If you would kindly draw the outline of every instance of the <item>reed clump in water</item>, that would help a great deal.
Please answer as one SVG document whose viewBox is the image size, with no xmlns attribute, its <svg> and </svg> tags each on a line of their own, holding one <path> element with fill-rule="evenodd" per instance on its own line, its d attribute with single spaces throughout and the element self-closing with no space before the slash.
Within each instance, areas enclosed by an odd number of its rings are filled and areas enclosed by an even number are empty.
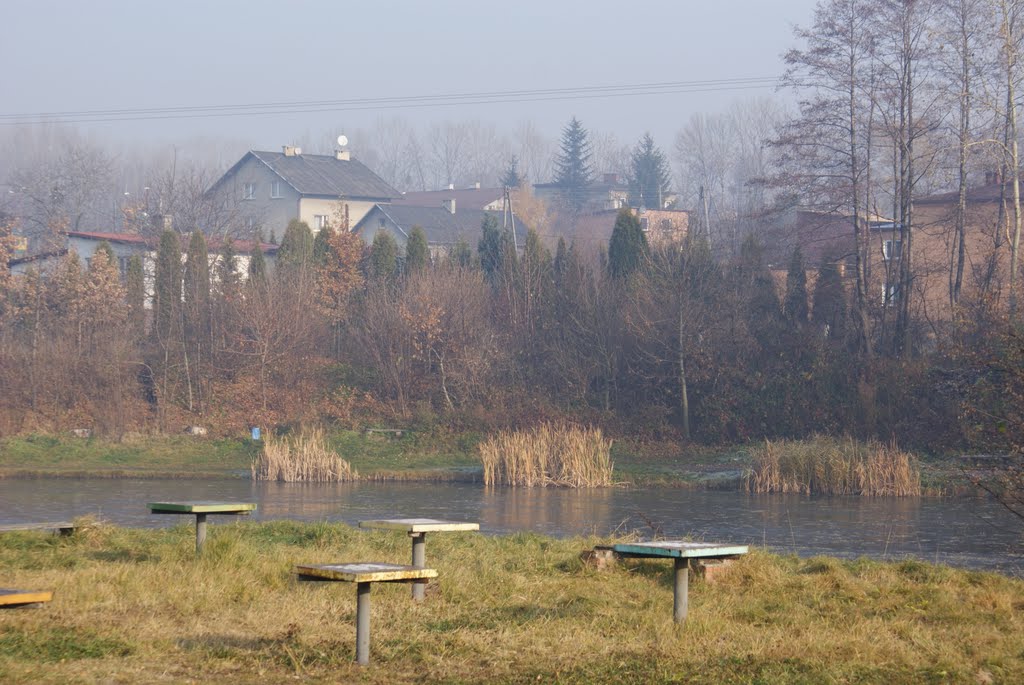
<svg viewBox="0 0 1024 685">
<path fill-rule="evenodd" d="M 351 465 L 330 448 L 323 430 L 319 428 L 303 429 L 294 435 L 280 437 L 268 434 L 262 452 L 252 461 L 251 472 L 253 480 L 289 482 L 311 482 L 315 483 L 351 481 L 359 477 Z"/>
<path fill-rule="evenodd" d="M 585 428 L 545 423 L 527 431 L 501 432 L 481 444 L 480 451 L 485 485 L 508 485 L 532 487 L 558 486 L 563 487 L 601 487 L 612 485 L 611 440 L 605 439 L 598 428 Z"/>
<path fill-rule="evenodd" d="M 921 494 L 920 473 L 914 456 L 899 449 L 895 443 L 884 444 L 874 441 L 863 443 L 848 439 L 837 439 L 818 436 L 808 441 L 768 441 L 754 452 L 754 467 L 745 480 L 745 490 L 754 493 L 791 493 L 837 495 L 892 496 L 916 496 Z"/>
</svg>

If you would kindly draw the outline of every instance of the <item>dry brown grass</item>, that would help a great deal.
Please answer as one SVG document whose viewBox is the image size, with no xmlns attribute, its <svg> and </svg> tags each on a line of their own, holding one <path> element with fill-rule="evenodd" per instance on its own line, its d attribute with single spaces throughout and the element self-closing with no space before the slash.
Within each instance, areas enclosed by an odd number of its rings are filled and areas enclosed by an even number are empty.
<svg viewBox="0 0 1024 685">
<path fill-rule="evenodd" d="M 488 485 L 587 487 L 611 486 L 613 466 L 610 454 L 612 442 L 605 439 L 599 428 L 585 428 L 545 423 L 529 431 L 502 432 L 482 443 L 479 448 L 483 469 L 484 484 Z"/>
<path fill-rule="evenodd" d="M 920 472 L 914 456 L 899 449 L 894 443 L 886 444 L 875 442 L 862 443 L 849 439 L 837 439 L 819 436 L 807 441 L 791 441 L 765 442 L 764 446 L 754 452 L 754 467 L 745 480 L 745 489 L 755 493 L 791 493 L 837 495 L 895 496 L 916 496 L 921 494 Z"/>
<path fill-rule="evenodd" d="M 330 448 L 323 430 L 319 428 L 302 429 L 296 435 L 279 437 L 270 434 L 266 437 L 263 450 L 251 463 L 252 480 L 263 480 L 287 482 L 339 482 L 355 480 L 358 475 L 351 465 Z"/>
<path fill-rule="evenodd" d="M 1024 582 L 994 574 L 966 572 L 913 561 L 889 563 L 782 557 L 754 551 L 710 585 L 695 580 L 690 587 L 690 617 L 685 627 L 672 624 L 672 575 L 669 561 L 635 560 L 601 573 L 581 564 L 577 553 L 609 539 L 554 539 L 532 534 L 493 536 L 473 533 L 438 536 L 428 544 L 427 563 L 440 572 L 421 605 L 411 603 L 408 586 L 380 584 L 372 590 L 372 666 L 353 665 L 355 590 L 349 583 L 297 583 L 294 564 L 408 560 L 408 537 L 396 533 L 359 531 L 343 524 L 278 522 L 214 524 L 202 559 L 196 560 L 191 525 L 153 531 L 98 527 L 68 538 L 39 533 L 0 535 L 0 560 L 5 586 L 54 590 L 53 602 L 39 609 L 5 610 L 0 621 L 0 683 L 425 683 L 653 683 L 923 683 L 1024 683 Z"/>
</svg>

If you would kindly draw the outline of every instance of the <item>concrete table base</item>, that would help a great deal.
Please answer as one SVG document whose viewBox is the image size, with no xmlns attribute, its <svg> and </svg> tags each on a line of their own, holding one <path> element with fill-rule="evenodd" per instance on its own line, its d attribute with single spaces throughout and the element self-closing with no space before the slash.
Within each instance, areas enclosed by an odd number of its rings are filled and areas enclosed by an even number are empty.
<svg viewBox="0 0 1024 685">
<path fill-rule="evenodd" d="M 295 566 L 300 580 L 309 581 L 329 581 L 352 582 L 356 584 L 357 605 L 356 628 L 356 662 L 361 665 L 369 664 L 370 636 L 370 598 L 372 582 L 423 582 L 428 579 L 437 577 L 437 570 L 377 562 L 364 562 L 327 565 L 309 565 Z"/>
</svg>

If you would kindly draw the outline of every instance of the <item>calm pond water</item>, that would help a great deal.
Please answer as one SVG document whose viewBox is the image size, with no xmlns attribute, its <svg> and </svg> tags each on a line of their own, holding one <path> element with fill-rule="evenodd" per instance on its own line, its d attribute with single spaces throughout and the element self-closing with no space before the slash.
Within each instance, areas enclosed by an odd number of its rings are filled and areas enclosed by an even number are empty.
<svg viewBox="0 0 1024 685">
<path fill-rule="evenodd" d="M 1024 575 L 1024 529 L 1021 522 L 991 500 L 912 498 L 813 498 L 785 495 L 753 495 L 673 489 L 601 489 L 577 491 L 558 489 L 490 489 L 474 484 L 395 483 L 325 484 L 289 484 L 226 480 L 204 480 L 0 479 L 0 523 L 43 521 L 92 514 L 119 525 L 134 527 L 162 527 L 182 522 L 176 517 L 149 515 L 146 502 L 165 500 L 209 500 L 254 501 L 258 504 L 257 520 L 288 519 L 355 523 L 370 518 L 416 516 L 478 521 L 484 533 L 497 534 L 530 531 L 556 536 L 638 531 L 642 535 L 682 536 L 763 546 L 782 553 L 887 559 L 911 557 L 958 566 Z"/>
</svg>

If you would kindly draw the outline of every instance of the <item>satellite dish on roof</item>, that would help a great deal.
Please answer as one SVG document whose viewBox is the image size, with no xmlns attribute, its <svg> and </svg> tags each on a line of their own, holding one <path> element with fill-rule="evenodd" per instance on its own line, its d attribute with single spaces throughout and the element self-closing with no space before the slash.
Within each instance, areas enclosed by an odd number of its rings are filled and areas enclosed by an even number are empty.
<svg viewBox="0 0 1024 685">
<path fill-rule="evenodd" d="M 347 136 L 343 135 L 339 135 L 337 138 L 337 142 L 339 146 L 340 147 L 344 147 L 348 144 L 348 140 Z"/>
</svg>

